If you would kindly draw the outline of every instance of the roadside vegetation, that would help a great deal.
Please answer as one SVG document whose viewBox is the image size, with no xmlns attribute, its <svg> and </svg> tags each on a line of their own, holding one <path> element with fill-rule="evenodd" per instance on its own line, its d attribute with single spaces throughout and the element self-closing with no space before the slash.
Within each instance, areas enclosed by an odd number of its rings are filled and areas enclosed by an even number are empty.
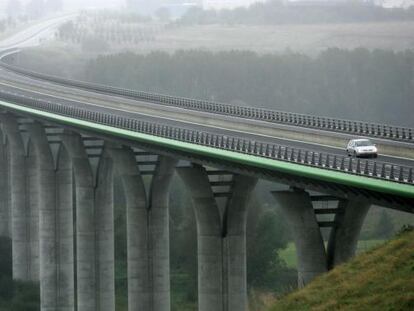
<svg viewBox="0 0 414 311">
<path fill-rule="evenodd" d="M 413 227 L 406 227 L 406 230 L 385 244 L 377 247 L 355 258 L 349 262 L 336 268 L 327 274 L 319 277 L 303 289 L 280 298 L 268 311 L 301 311 L 316 310 L 320 311 L 339 310 L 365 311 L 372 310 L 391 310 L 408 311 L 414 309 L 414 232 Z"/>
</svg>

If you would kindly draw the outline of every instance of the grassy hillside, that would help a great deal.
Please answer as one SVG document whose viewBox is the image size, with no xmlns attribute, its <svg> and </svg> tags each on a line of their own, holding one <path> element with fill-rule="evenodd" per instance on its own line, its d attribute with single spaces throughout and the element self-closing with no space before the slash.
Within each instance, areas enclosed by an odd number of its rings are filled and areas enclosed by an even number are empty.
<svg viewBox="0 0 414 311">
<path fill-rule="evenodd" d="M 411 230 L 400 235 L 389 242 L 357 257 L 350 262 L 335 269 L 329 273 L 318 278 L 305 288 L 281 298 L 269 311 L 326 310 L 346 310 L 359 311 L 376 310 L 403 311 L 414 310 L 414 231 Z"/>
</svg>

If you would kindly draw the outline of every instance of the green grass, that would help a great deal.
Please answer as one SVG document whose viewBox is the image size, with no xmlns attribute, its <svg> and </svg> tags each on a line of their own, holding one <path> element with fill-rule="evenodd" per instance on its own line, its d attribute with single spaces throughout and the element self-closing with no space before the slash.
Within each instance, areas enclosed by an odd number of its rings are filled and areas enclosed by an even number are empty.
<svg viewBox="0 0 414 311">
<path fill-rule="evenodd" d="M 296 250 L 295 246 L 293 242 L 290 242 L 285 249 L 283 249 L 278 252 L 279 256 L 286 264 L 288 268 L 296 268 L 297 263 L 296 256 Z"/>
<path fill-rule="evenodd" d="M 279 255 L 281 259 L 285 262 L 288 268 L 296 268 L 297 264 L 296 257 L 296 250 L 295 246 L 293 242 L 290 242 L 285 249 L 279 251 Z M 368 251 L 377 246 L 385 242 L 383 241 L 385 240 L 362 240 L 358 242 L 357 250 L 357 254 L 359 254 Z"/>
<path fill-rule="evenodd" d="M 280 298 L 279 301 L 268 311 L 303 311 L 308 310 L 317 311 L 340 310 L 365 311 L 373 310 L 396 311 L 414 310 L 414 230 L 400 236 L 382 245 L 378 246 L 355 258 L 348 263 L 340 266 L 328 273 L 317 278 L 305 288 Z M 370 246 L 377 243 L 373 241 Z"/>
</svg>

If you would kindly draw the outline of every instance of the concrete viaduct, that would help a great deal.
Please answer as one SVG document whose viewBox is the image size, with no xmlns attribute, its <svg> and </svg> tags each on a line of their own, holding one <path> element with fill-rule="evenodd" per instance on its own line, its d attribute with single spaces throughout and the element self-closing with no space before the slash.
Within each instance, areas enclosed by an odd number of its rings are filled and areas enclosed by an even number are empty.
<svg viewBox="0 0 414 311">
<path fill-rule="evenodd" d="M 171 178 L 175 169 L 190 191 L 193 200 L 197 224 L 198 284 L 199 310 L 246 310 L 247 301 L 246 276 L 246 208 L 250 195 L 262 173 L 253 175 L 248 168 L 243 175 L 243 167 L 232 167 L 206 159 L 204 165 L 200 160 L 177 157 L 168 152 L 126 144 L 124 140 L 94 136 L 89 131 L 80 133 L 71 129 L 4 111 L 0 118 L 2 141 L 0 146 L 2 179 L 1 208 L 1 233 L 12 238 L 13 250 L 13 277 L 19 280 L 40 282 L 42 310 L 115 310 L 114 255 L 114 228 L 113 209 L 114 201 L 125 201 L 127 224 L 128 266 L 128 292 L 129 310 L 170 310 L 169 259 L 169 230 L 168 201 Z M 327 196 L 311 196 L 300 180 L 287 174 L 279 179 L 274 176 L 270 179 L 291 185 L 291 190 L 273 193 L 290 223 L 297 249 L 299 286 L 303 286 L 316 276 L 349 259 L 354 255 L 359 233 L 371 203 L 365 197 Z M 339 201 L 336 209 L 313 209 L 312 201 L 325 199 Z M 319 227 L 327 225 L 333 227 L 326 250 Z M 318 223 L 317 215 L 324 213 L 335 215 L 331 224 Z M 115 183 L 121 188 L 122 199 L 114 197 Z M 151 176 L 151 184 L 146 189 L 143 178 L 147 175 Z M 180 159 L 185 159 L 187 164 L 175 167 Z"/>
<path fill-rule="evenodd" d="M 413 152 L 412 130 L 387 126 L 339 120 L 289 114 L 277 116 L 277 112 L 252 109 L 248 111 L 238 107 L 109 88 L 41 75 L 12 66 L 13 57 L 9 58 L 9 64 L 2 64 L 0 90 L 0 175 L 0 234 L 12 238 L 14 280 L 40 282 L 41 311 L 115 311 L 114 256 L 114 202 L 124 202 L 127 222 L 128 289 L 128 307 L 130 311 L 170 311 L 169 230 L 168 198 L 172 177 L 176 171 L 191 194 L 197 226 L 198 290 L 198 310 L 203 311 L 239 311 L 247 309 L 246 260 L 246 217 L 248 200 L 259 178 L 286 185 L 285 190 L 272 193 L 290 224 L 296 245 L 298 262 L 298 283 L 301 288 L 317 276 L 346 261 L 354 255 L 361 227 L 371 204 L 414 213 Z M 352 159 L 341 154 L 335 148 L 354 135 L 371 137 L 381 145 L 386 155 L 377 161 Z M 337 201 L 337 208 L 314 208 L 314 201 Z M 331 228 L 329 241 L 326 249 L 320 229 L 326 227 Z M 332 221 L 320 221 L 318 216 L 331 214 Z"/>
</svg>

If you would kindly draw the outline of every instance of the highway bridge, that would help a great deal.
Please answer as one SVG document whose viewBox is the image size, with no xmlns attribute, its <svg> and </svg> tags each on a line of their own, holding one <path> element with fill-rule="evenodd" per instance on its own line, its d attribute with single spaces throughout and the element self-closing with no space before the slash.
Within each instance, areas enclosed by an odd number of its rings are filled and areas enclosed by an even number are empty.
<svg viewBox="0 0 414 311">
<path fill-rule="evenodd" d="M 42 311 L 60 310 L 97 311 L 115 311 L 113 202 L 124 202 L 127 221 L 128 273 L 128 310 L 170 311 L 168 198 L 171 179 L 176 170 L 192 195 L 197 224 L 198 284 L 198 307 L 200 311 L 237 311 L 247 309 L 246 260 L 246 212 L 248 200 L 259 178 L 285 185 L 284 190 L 272 193 L 291 224 L 297 250 L 299 286 L 303 286 L 316 276 L 354 256 L 360 230 L 370 206 L 377 205 L 410 213 L 414 213 L 414 129 L 394 126 L 251 108 L 116 88 L 60 78 L 29 71 L 14 64 L 20 50 L 19 44 L 10 44 L 1 52 L 0 87 L 1 130 L 0 157 L 1 186 L 0 201 L 0 233 L 13 239 L 13 279 L 40 282 Z M 381 155 L 376 159 L 357 159 L 346 155 L 344 150 L 347 140 L 356 137 L 369 137 L 378 145 Z M 337 201 L 336 208 L 315 208 L 320 201 Z M 330 228 L 330 238 L 326 249 L 320 228 Z M 320 215 L 331 215 L 331 221 L 320 221 Z M 151 179 L 150 186 L 144 186 L 147 179 Z M 32 41 L 37 32 L 29 36 Z"/>
</svg>

